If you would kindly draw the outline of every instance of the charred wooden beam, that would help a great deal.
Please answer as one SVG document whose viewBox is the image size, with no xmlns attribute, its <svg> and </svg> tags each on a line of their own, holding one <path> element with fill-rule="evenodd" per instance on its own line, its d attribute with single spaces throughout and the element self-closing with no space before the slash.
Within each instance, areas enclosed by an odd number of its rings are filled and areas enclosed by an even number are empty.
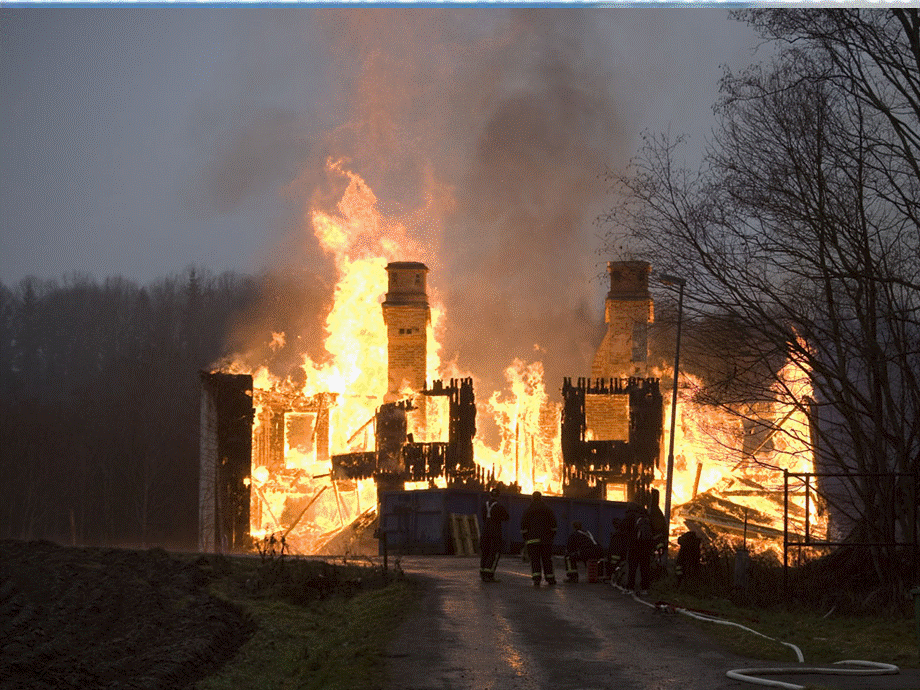
<svg viewBox="0 0 920 690">
<path fill-rule="evenodd" d="M 574 385 L 571 378 L 565 378 L 563 384 L 563 405 L 560 435 L 567 494 L 582 493 L 599 482 L 625 484 L 630 497 L 638 499 L 645 495 L 652 481 L 659 456 L 662 430 L 662 399 L 657 378 L 579 378 Z M 586 405 L 588 396 L 611 397 L 625 397 L 628 402 L 628 439 L 590 439 Z M 611 405 L 600 407 L 610 416 Z"/>
<path fill-rule="evenodd" d="M 253 410 L 253 378 L 249 375 L 236 375 L 217 372 L 200 372 L 202 398 L 201 403 L 199 503 L 199 549 L 205 552 L 220 552 L 244 550 L 250 547 L 250 486 Z"/>
</svg>

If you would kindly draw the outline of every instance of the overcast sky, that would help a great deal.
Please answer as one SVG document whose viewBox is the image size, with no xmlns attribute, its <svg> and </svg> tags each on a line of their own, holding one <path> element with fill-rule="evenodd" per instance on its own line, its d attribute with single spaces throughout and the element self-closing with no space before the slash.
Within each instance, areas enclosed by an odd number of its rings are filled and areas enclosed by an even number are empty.
<svg viewBox="0 0 920 690">
<path fill-rule="evenodd" d="M 606 282 L 596 217 L 610 200 L 603 178 L 605 170 L 623 171 L 646 129 L 686 133 L 698 151 L 709 132 L 723 64 L 739 69 L 756 59 L 756 38 L 747 26 L 729 20 L 725 8 L 662 9 L 346 8 L 189 6 L 151 8 L 122 6 L 98 8 L 0 8 L 0 281 L 11 288 L 26 275 L 57 279 L 69 274 L 123 276 L 143 285 L 194 265 L 216 272 L 286 268 L 318 276 L 329 291 L 335 273 L 306 220 L 312 203 L 332 210 L 343 181 L 327 174 L 326 159 L 342 157 L 374 190 L 383 209 L 401 215 L 408 228 L 407 242 L 426 248 L 390 260 L 423 260 L 432 268 L 429 283 L 448 313 L 445 355 L 498 378 L 514 357 L 544 360 L 548 381 L 588 369 L 602 329 Z M 284 301 L 304 306 L 299 295 Z"/>
<path fill-rule="evenodd" d="M 330 152 L 328 133 L 356 115 L 343 109 L 358 103 L 349 71 L 375 51 L 391 50 L 398 59 L 411 61 L 414 53 L 394 44 L 417 35 L 419 41 L 447 40 L 455 52 L 445 59 L 479 59 L 461 52 L 475 43 L 495 52 L 490 70 L 502 69 L 495 37 L 509 31 L 506 10 L 389 10 L 375 13 L 359 8 L 317 14 L 310 8 L 185 7 L 169 8 L 0 8 L 0 167 L 0 280 L 10 286 L 27 274 L 52 279 L 75 271 L 101 278 L 119 274 L 143 283 L 196 264 L 217 272 L 227 269 L 254 271 L 272 264 L 289 234 L 301 232 L 305 193 L 289 194 L 291 183 Z M 646 127 L 690 132 L 699 140 L 708 132 L 721 64 L 741 65 L 750 60 L 754 39 L 747 27 L 727 20 L 724 9 L 614 9 L 590 12 L 590 23 L 600 35 L 585 41 L 579 58 L 596 62 L 597 76 L 611 75 L 619 141 L 611 141 L 608 162 L 595 152 L 586 162 L 585 179 L 595 179 L 600 164 L 620 165 Z M 451 108 L 480 107 L 461 98 L 476 98 L 476 89 L 467 84 L 452 94 Z M 398 69 L 398 78 L 430 79 L 431 71 Z M 552 25 L 571 21 L 557 12 L 535 11 Z M 398 35 L 372 35 L 391 23 L 406 28 Z M 355 63 L 344 65 L 341 51 L 354 51 Z M 522 31 L 544 31 L 540 17 Z M 460 173 L 446 168 L 436 173 L 446 178 Z M 359 171 L 374 187 L 373 170 Z M 429 98 L 426 108 L 448 106 Z M 417 53 L 422 61 L 434 54 L 425 49 Z M 436 162 L 446 155 L 441 150 L 430 157 Z"/>
</svg>

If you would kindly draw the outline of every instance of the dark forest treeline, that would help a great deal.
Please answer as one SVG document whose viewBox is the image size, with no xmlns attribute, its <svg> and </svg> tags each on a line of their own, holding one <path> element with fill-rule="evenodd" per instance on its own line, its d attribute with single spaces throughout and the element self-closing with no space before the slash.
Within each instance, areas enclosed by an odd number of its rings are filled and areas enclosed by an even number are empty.
<svg viewBox="0 0 920 690">
<path fill-rule="evenodd" d="M 183 273 L 141 287 L 120 277 L 97 282 L 87 277 L 72 277 L 60 282 L 26 278 L 14 287 L 0 286 L 0 538 L 45 538 L 65 543 L 194 547 L 197 539 L 199 372 L 223 355 L 235 322 L 258 302 L 260 280 L 228 272 L 215 276 L 191 267 Z"/>
</svg>

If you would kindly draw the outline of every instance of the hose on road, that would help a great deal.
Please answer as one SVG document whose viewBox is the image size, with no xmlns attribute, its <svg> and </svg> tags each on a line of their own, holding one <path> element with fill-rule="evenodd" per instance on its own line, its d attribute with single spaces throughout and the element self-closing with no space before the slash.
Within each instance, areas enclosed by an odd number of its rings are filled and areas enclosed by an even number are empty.
<svg viewBox="0 0 920 690">
<path fill-rule="evenodd" d="M 752 684 L 790 690 L 803 690 L 806 686 L 775 680 L 764 679 L 756 676 L 787 674 L 849 675 L 881 675 L 898 674 L 900 670 L 897 666 L 878 662 L 855 660 L 833 662 L 837 664 L 848 664 L 856 666 L 860 666 L 864 668 L 822 667 L 788 667 L 737 669 L 726 672 L 727 677 Z"/>
<path fill-rule="evenodd" d="M 757 677 L 765 675 L 799 674 L 834 675 L 892 675 L 900 673 L 900 669 L 894 665 L 871 661 L 855 660 L 836 661 L 832 667 L 796 667 L 753 668 L 729 670 L 725 673 L 729 678 L 751 684 L 788 690 L 805 690 L 806 686 L 777 680 L 773 680 Z M 708 614 L 704 614 L 663 602 L 654 603 L 646 601 L 618 585 L 613 586 L 625 593 L 631 594 L 634 600 L 655 610 L 670 613 L 679 613 L 703 621 L 737 627 L 764 638 L 790 647 L 795 653 L 799 663 L 804 663 L 804 657 L 801 651 L 796 645 L 767 636 L 744 625 Z M 851 665 L 847 669 L 841 665 Z"/>
</svg>

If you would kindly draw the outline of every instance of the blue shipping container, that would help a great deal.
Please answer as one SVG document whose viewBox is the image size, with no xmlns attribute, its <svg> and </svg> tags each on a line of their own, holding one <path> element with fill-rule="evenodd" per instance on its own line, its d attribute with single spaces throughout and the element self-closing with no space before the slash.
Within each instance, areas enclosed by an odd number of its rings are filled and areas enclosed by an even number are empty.
<svg viewBox="0 0 920 690">
<path fill-rule="evenodd" d="M 484 492 L 465 489 L 428 489 L 412 491 L 383 491 L 379 493 L 380 531 L 386 538 L 386 547 L 381 539 L 379 546 L 381 556 L 385 548 L 391 554 L 456 554 L 450 527 L 450 514 L 475 515 L 481 531 L 481 512 L 487 496 Z M 572 529 L 572 523 L 578 521 L 593 534 L 600 545 L 606 548 L 609 542 L 613 519 L 624 517 L 626 504 L 622 502 L 579 499 L 555 496 L 543 496 L 556 516 L 558 528 L 554 542 L 554 552 L 562 554 Z M 531 500 L 531 495 L 502 494 L 498 501 L 507 508 L 510 518 L 504 528 L 503 552 L 518 553 L 524 547 L 520 529 L 521 519 Z"/>
</svg>

